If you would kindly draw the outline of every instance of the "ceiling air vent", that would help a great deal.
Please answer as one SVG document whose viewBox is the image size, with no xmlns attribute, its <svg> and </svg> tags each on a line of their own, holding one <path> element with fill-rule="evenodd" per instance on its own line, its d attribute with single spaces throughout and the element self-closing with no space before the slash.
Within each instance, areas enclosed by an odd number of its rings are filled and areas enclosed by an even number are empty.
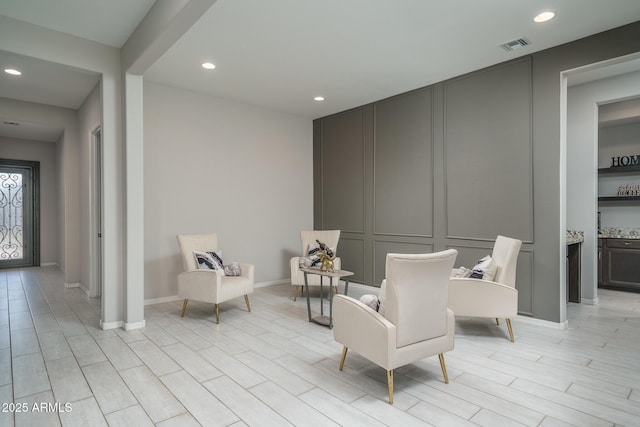
<svg viewBox="0 0 640 427">
<path fill-rule="evenodd" d="M 524 38 L 520 38 L 518 39 L 507 42 L 499 46 L 501 47 L 506 51 L 512 51 L 528 45 L 531 43 Z"/>
</svg>

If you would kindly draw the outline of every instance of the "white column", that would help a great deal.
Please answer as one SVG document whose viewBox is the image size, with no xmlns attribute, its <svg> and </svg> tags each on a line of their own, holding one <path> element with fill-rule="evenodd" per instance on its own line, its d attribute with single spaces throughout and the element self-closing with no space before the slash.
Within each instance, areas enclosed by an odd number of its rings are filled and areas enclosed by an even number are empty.
<svg viewBox="0 0 640 427">
<path fill-rule="evenodd" d="M 143 162 L 143 76 L 125 73 L 125 183 L 126 203 L 125 213 L 126 223 L 125 308 L 124 329 L 128 330 L 140 328 L 145 326 L 144 313 L 144 185 Z"/>
</svg>

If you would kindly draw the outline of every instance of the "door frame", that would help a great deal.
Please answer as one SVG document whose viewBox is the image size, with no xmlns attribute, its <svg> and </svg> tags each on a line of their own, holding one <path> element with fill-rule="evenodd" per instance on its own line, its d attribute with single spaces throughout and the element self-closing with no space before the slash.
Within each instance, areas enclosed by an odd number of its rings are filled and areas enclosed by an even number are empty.
<svg viewBox="0 0 640 427">
<path fill-rule="evenodd" d="M 23 245 L 27 234 L 25 230 L 27 225 L 24 221 L 26 220 L 31 228 L 31 240 L 32 246 L 29 250 L 31 259 L 23 262 L 12 262 L 8 265 L 0 266 L 0 268 L 14 268 L 36 266 L 40 266 L 40 183 L 39 172 L 40 162 L 36 161 L 31 161 L 0 158 L 0 166 L 10 168 L 15 168 L 27 170 L 29 175 L 28 179 L 31 185 L 30 212 L 25 212 L 23 219 Z M 23 203 L 23 208 L 26 204 L 27 203 Z"/>
<path fill-rule="evenodd" d="M 89 297 L 100 297 L 103 292 L 103 246 L 102 241 L 103 207 L 103 170 L 102 127 L 98 126 L 91 134 L 90 194 L 90 272 Z"/>
</svg>

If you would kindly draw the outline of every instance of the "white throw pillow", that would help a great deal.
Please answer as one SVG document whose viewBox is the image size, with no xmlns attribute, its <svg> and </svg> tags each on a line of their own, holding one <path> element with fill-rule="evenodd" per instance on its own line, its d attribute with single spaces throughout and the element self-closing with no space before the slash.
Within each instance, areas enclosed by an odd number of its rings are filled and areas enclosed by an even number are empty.
<svg viewBox="0 0 640 427">
<path fill-rule="evenodd" d="M 379 302 L 378 297 L 372 294 L 366 294 L 362 296 L 361 295 L 360 302 L 361 302 L 371 308 L 372 310 L 377 311 L 379 310 Z"/>
<path fill-rule="evenodd" d="M 238 262 L 232 262 L 229 264 L 224 266 L 224 272 L 226 276 L 240 276 L 241 274 L 241 268 Z"/>
<path fill-rule="evenodd" d="M 472 268 L 472 274 L 468 277 L 472 278 L 481 279 L 489 281 L 493 281 L 497 272 L 498 267 L 495 261 L 490 257 L 492 256 L 488 255 L 479 260 L 478 264 Z"/>
</svg>

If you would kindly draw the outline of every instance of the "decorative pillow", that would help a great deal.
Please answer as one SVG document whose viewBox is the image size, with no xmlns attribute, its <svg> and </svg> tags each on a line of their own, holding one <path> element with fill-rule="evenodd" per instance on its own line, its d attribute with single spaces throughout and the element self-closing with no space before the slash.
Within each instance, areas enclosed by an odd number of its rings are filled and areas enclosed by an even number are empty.
<svg viewBox="0 0 640 427">
<path fill-rule="evenodd" d="M 309 267 L 313 267 L 319 264 L 320 264 L 321 261 L 318 255 L 318 252 L 320 252 L 320 246 L 316 243 L 311 243 L 308 248 L 308 254 L 307 252 L 308 257 L 307 257 L 310 263 Z"/>
<path fill-rule="evenodd" d="M 378 311 L 379 307 L 379 302 L 378 297 L 372 294 L 364 294 L 360 299 L 361 302 L 368 306 L 372 309 L 376 311 Z"/>
<path fill-rule="evenodd" d="M 199 269 L 219 270 L 223 276 L 225 274 L 221 251 L 216 252 L 210 251 L 194 251 L 195 259 Z"/>
<path fill-rule="evenodd" d="M 493 280 L 497 272 L 497 265 L 490 255 L 488 255 L 479 260 L 477 265 L 473 267 L 471 275 L 468 277 L 472 278 L 481 279 L 490 281 L 494 281 Z"/>
<path fill-rule="evenodd" d="M 308 257 L 300 257 L 299 260 L 299 268 L 308 268 L 312 266 L 312 259 Z"/>
<path fill-rule="evenodd" d="M 240 276 L 241 274 L 241 269 L 239 263 L 235 262 L 233 262 L 229 264 L 224 266 L 224 272 L 226 276 Z"/>
<path fill-rule="evenodd" d="M 467 268 L 462 266 L 457 269 L 455 274 L 454 277 L 459 278 L 467 278 L 471 276 L 473 272 L 473 271 Z"/>
</svg>

